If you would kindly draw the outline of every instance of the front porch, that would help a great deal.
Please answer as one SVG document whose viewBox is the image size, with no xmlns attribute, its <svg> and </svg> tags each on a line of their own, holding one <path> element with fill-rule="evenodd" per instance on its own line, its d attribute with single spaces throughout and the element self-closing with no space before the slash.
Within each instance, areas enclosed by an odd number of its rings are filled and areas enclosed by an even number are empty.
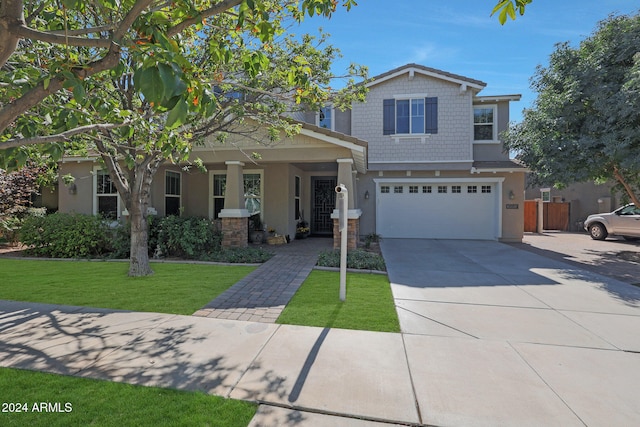
<svg viewBox="0 0 640 427">
<path fill-rule="evenodd" d="M 206 190 L 207 216 L 212 219 L 220 219 L 223 236 L 223 245 L 230 248 L 247 246 L 251 240 L 249 222 L 259 225 L 253 228 L 295 239 L 297 229 L 304 224 L 312 236 L 336 237 L 336 186 L 341 183 L 349 190 L 350 248 L 356 248 L 358 237 L 358 223 L 361 213 L 356 207 L 357 175 L 366 173 L 366 143 L 355 138 L 310 125 L 304 124 L 299 134 L 265 146 L 241 139 L 222 147 L 214 141 L 194 150 L 194 156 L 201 159 L 208 170 L 207 183 L 203 182 L 202 177 L 187 176 L 189 192 L 185 191 L 185 213 L 203 210 L 201 194 Z M 253 154 L 248 157 L 249 149 Z"/>
<path fill-rule="evenodd" d="M 275 164 L 264 164 L 261 169 L 248 169 L 245 162 L 225 161 L 226 171 L 214 171 L 209 180 L 211 184 L 209 217 L 219 221 L 223 235 L 223 246 L 230 248 L 245 247 L 250 243 L 261 243 L 274 234 L 286 237 L 288 241 L 301 238 L 300 227 L 308 228 L 310 236 L 323 237 L 332 237 L 338 248 L 340 235 L 337 228 L 338 214 L 336 207 L 336 185 L 343 184 L 354 194 L 356 171 L 352 170 L 352 159 L 337 159 L 335 163 Z M 361 212 L 353 208 L 355 198 L 351 196 L 349 200 L 349 249 L 356 248 L 359 236 L 358 225 Z"/>
<path fill-rule="evenodd" d="M 335 236 L 336 204 L 335 186 L 342 183 L 349 191 L 349 218 L 360 220 L 360 212 L 357 208 L 357 177 L 366 174 L 367 143 L 352 137 L 302 123 L 302 128 L 299 134 L 262 144 L 242 136 L 230 136 L 225 144 L 212 140 L 194 148 L 191 160 L 199 159 L 208 171 L 203 172 L 185 165 L 165 164 L 158 169 L 150 190 L 148 214 L 160 216 L 179 215 L 206 217 L 219 222 L 223 233 L 225 247 L 246 247 L 249 242 L 249 216 L 261 229 L 294 239 L 299 223 L 306 222 L 312 236 Z M 60 163 L 60 175 L 72 175 L 75 179 L 73 191 L 59 191 L 59 208 L 61 212 L 104 215 L 120 220 L 128 214 L 109 176 L 94 157 L 79 158 L 71 157 Z M 357 222 L 351 221 L 350 248 L 356 247 L 358 233 Z"/>
</svg>

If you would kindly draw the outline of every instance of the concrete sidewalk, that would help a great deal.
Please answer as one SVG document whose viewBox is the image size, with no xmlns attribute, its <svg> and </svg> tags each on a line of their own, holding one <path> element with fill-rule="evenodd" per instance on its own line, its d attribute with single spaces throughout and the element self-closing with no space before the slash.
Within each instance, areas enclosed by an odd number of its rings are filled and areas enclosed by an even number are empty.
<svg viewBox="0 0 640 427">
<path fill-rule="evenodd" d="M 222 396 L 264 403 L 252 425 L 364 425 L 362 419 L 369 421 L 380 420 L 417 424 L 419 419 L 401 335 L 282 325 L 187 316 L 132 312 L 0 301 L 0 366 L 10 367 L 143 385 L 202 391 Z"/>
<path fill-rule="evenodd" d="M 640 425 L 640 289 L 551 259 L 495 242 L 386 240 L 382 243 L 403 332 L 399 334 L 304 327 L 201 317 L 132 312 L 0 301 L 0 365 L 124 382 L 206 392 L 261 403 L 251 426 L 342 426 L 395 425 L 468 426 L 628 426 Z"/>
</svg>

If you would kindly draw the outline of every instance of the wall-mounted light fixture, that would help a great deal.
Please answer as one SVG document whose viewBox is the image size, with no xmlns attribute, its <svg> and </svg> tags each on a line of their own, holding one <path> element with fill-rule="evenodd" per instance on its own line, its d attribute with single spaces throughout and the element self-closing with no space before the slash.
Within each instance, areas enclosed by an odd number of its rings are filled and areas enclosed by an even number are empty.
<svg viewBox="0 0 640 427">
<path fill-rule="evenodd" d="M 75 183 L 71 183 L 68 188 L 68 191 L 70 195 L 76 195 L 77 193 L 77 187 Z"/>
<path fill-rule="evenodd" d="M 369 199 L 370 195 L 369 196 L 369 191 L 367 191 L 369 190 L 365 191 L 364 196 L 365 199 Z"/>
<path fill-rule="evenodd" d="M 515 199 L 515 195 L 513 191 L 514 190 L 510 190 L 509 195 L 508 193 L 508 198 L 511 200 Z"/>
</svg>

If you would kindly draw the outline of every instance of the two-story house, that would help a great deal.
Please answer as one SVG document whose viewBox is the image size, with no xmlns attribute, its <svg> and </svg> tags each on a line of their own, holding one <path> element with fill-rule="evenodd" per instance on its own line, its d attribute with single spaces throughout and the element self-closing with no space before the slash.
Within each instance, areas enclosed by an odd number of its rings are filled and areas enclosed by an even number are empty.
<svg viewBox="0 0 640 427">
<path fill-rule="evenodd" d="M 521 241 L 523 233 L 524 168 L 510 160 L 499 138 L 509 121 L 509 103 L 520 99 L 520 95 L 478 96 L 487 84 L 477 80 L 414 64 L 409 64 L 375 77 L 369 86 L 366 102 L 354 104 L 352 110 L 343 112 L 328 107 L 317 113 L 302 114 L 296 117 L 303 125 L 300 134 L 265 146 L 250 140 L 233 137 L 223 146 L 212 140 L 194 150 L 193 156 L 203 160 L 208 172 L 186 171 L 175 165 L 165 165 L 157 172 L 151 199 L 152 212 L 162 216 L 172 214 L 204 216 L 221 221 L 226 246 L 246 245 L 247 240 L 247 218 L 258 213 L 263 223 L 281 234 L 294 236 L 298 222 L 303 218 L 309 224 L 312 234 L 337 237 L 335 185 L 344 183 L 349 193 L 350 247 L 355 246 L 358 236 L 375 233 L 385 238 L 437 238 Z M 60 176 L 71 173 L 76 179 L 72 191 L 60 191 L 59 207 L 62 212 L 105 213 L 120 217 L 123 213 L 122 204 L 109 178 L 94 160 L 70 158 L 61 164 Z M 246 156 L 245 152 L 258 152 L 260 160 L 255 161 Z"/>
</svg>

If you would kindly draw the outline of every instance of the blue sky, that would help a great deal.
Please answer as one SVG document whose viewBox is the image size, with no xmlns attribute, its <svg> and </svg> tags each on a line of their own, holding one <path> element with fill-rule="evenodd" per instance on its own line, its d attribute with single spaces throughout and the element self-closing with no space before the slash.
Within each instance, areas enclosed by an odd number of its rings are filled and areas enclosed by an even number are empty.
<svg viewBox="0 0 640 427">
<path fill-rule="evenodd" d="M 546 66 L 556 43 L 567 42 L 574 46 L 594 31 L 597 23 L 611 14 L 633 14 L 640 10 L 640 0 L 534 0 L 524 15 L 501 26 L 495 17 L 488 16 L 497 0 L 357 0 L 358 5 L 349 12 L 340 9 L 331 19 L 307 18 L 301 28 L 291 30 L 297 33 L 315 33 L 319 27 L 331 35 L 330 43 L 341 50 L 343 58 L 334 64 L 335 73 L 341 72 L 352 62 L 368 66 L 371 77 L 408 63 L 416 63 L 483 81 L 488 84 L 480 95 L 522 94 L 522 100 L 512 104 L 511 117 L 513 121 L 521 120 L 521 110 L 531 105 L 536 96 L 528 87 L 537 65 Z"/>
</svg>

